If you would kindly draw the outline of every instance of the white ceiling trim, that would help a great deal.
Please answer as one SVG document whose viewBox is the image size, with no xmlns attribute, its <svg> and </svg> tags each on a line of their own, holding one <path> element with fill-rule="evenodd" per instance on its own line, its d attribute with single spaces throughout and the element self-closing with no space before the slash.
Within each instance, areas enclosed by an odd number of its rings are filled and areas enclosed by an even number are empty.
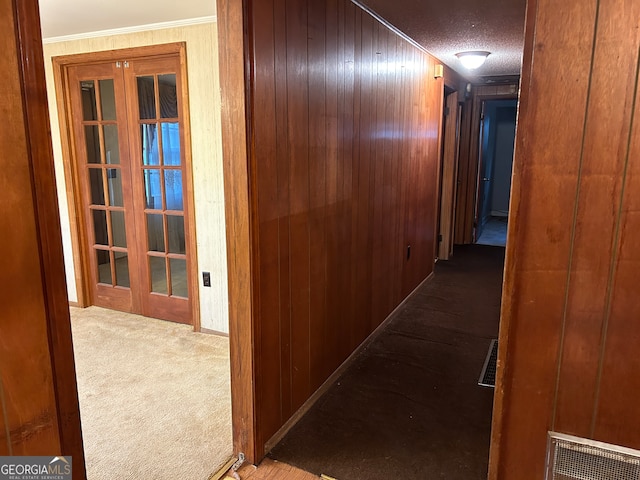
<svg viewBox="0 0 640 480">
<path fill-rule="evenodd" d="M 119 28 L 90 32 L 53 37 L 43 38 L 43 43 L 46 44 L 85 39 L 126 34 L 131 33 L 180 27 L 210 23 L 216 23 L 217 19 L 216 15 L 208 16 L 195 18 L 157 23 Z"/>
</svg>

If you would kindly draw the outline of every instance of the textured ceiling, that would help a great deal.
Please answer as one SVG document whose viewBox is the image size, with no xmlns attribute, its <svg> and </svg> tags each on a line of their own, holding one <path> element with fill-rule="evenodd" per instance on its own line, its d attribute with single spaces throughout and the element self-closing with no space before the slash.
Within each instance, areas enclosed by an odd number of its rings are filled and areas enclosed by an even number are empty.
<svg viewBox="0 0 640 480">
<path fill-rule="evenodd" d="M 471 80 L 477 82 L 496 81 L 496 76 L 519 76 L 522 54 L 525 4 L 526 0 L 357 0 L 362 4 L 422 46 L 440 60 Z M 47 38 L 196 18 L 215 15 L 215 0 L 40 0 L 40 6 L 43 37 Z M 484 50 L 492 52 L 484 65 L 472 73 L 464 70 L 454 53 L 467 50 Z"/>
<path fill-rule="evenodd" d="M 359 0 L 358 2 L 374 12 L 423 47 L 440 60 L 469 79 L 479 82 L 494 81 L 496 76 L 517 76 L 520 72 L 524 38 L 525 0 Z M 491 52 L 485 64 L 472 73 L 464 69 L 454 53 L 469 50 L 483 50 Z"/>
</svg>

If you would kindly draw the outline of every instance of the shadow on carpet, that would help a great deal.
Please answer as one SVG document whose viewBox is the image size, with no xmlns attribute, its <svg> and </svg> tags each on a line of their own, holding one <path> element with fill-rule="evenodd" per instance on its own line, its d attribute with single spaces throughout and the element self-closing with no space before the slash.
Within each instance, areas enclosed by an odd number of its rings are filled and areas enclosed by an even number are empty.
<svg viewBox="0 0 640 480">
<path fill-rule="evenodd" d="M 341 480 L 386 480 L 390 478 L 463 480 L 486 479 L 488 466 L 493 390 L 477 385 L 492 337 L 497 337 L 504 256 L 504 248 L 472 245 L 457 248 L 451 261 L 437 263 L 434 277 L 419 288 L 396 314 L 379 336 L 356 359 L 340 378 L 269 454 L 271 458 L 293 465 L 318 475 L 323 473 Z"/>
</svg>

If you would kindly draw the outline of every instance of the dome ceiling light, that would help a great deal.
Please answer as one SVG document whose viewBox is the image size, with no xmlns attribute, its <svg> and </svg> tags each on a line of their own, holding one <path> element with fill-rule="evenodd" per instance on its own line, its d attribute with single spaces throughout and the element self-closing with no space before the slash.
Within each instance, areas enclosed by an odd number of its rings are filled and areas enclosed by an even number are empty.
<svg viewBox="0 0 640 480">
<path fill-rule="evenodd" d="M 490 54 L 490 52 L 486 51 L 467 51 L 454 54 L 459 58 L 459 59 L 462 64 L 466 69 L 473 70 L 478 68 L 483 65 L 485 61 Z"/>
</svg>

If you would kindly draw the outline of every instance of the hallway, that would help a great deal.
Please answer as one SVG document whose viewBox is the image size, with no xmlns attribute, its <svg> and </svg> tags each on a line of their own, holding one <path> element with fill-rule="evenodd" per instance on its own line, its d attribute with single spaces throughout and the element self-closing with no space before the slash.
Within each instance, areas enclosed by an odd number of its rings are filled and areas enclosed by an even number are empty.
<svg viewBox="0 0 640 480">
<path fill-rule="evenodd" d="M 339 479 L 384 479 L 401 477 L 406 479 L 443 478 L 450 480 L 485 479 L 487 475 L 493 389 L 478 386 L 477 382 L 492 338 L 497 338 L 504 249 L 477 245 L 457 247 L 451 261 L 437 263 L 434 278 L 421 286 L 397 312 L 381 333 L 357 358 L 342 376 L 269 454 L 271 458 L 299 467 L 318 475 L 323 473 Z"/>
</svg>

